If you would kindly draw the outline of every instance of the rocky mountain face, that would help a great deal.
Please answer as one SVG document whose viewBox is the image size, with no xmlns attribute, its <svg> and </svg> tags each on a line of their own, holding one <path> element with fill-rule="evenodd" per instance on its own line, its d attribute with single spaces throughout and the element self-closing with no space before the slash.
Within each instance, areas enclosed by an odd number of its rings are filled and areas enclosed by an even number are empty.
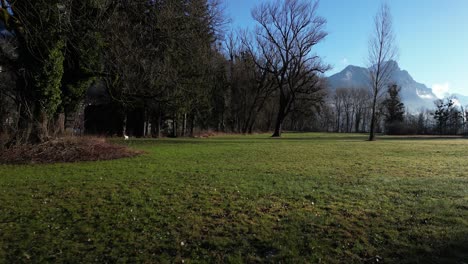
<svg viewBox="0 0 468 264">
<path fill-rule="evenodd" d="M 408 110 L 413 111 L 418 111 L 423 108 L 431 109 L 434 108 L 434 101 L 438 99 L 431 89 L 425 85 L 414 80 L 410 74 L 405 70 L 400 69 L 397 63 L 393 61 L 387 62 L 393 64 L 392 67 L 394 69 L 391 75 L 390 82 L 395 83 L 401 87 L 401 97 Z M 365 88 L 370 87 L 369 70 L 366 68 L 350 65 L 340 72 L 328 78 L 329 87 L 333 90 L 339 88 Z M 456 96 L 462 105 L 468 104 L 468 97 L 461 95 L 453 95 Z"/>
</svg>

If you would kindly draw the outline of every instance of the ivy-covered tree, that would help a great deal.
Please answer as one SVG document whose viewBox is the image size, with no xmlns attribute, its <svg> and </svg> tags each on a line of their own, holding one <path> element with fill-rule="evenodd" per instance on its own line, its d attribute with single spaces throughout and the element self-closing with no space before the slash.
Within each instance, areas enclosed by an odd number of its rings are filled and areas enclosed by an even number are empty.
<svg viewBox="0 0 468 264">
<path fill-rule="evenodd" d="M 92 84 L 101 76 L 103 71 L 102 52 L 104 45 L 102 34 L 102 24 L 99 18 L 103 19 L 106 8 L 106 1 L 83 0 L 85 1 L 71 1 L 70 26 L 67 35 L 67 44 L 64 65 L 64 74 L 62 80 L 62 101 L 58 114 L 73 115 L 78 105 L 82 102 L 87 91 Z"/>
<path fill-rule="evenodd" d="M 1 20 L 16 39 L 18 44 L 18 58 L 15 62 L 14 70 L 17 76 L 16 87 L 16 96 L 18 103 L 19 120 L 16 133 L 12 143 L 21 143 L 25 142 L 34 143 L 43 142 L 49 138 L 49 130 L 52 126 L 51 122 L 66 109 L 73 109 L 79 101 L 81 101 L 93 75 L 97 74 L 95 70 L 99 62 L 99 37 L 96 33 L 97 10 L 105 10 L 106 0 L 99 1 L 89 0 L 82 1 L 60 0 L 39 0 L 35 1 L 19 0 L 11 4 L 7 0 L 3 0 L 0 8 Z"/>
<path fill-rule="evenodd" d="M 61 102 L 61 81 L 64 71 L 63 64 L 65 57 L 64 53 L 66 42 L 64 35 L 67 22 L 65 8 L 61 1 L 54 0 L 50 1 L 16 1 L 14 6 L 10 6 L 7 1 L 3 0 L 3 6 L 9 6 L 6 13 L 3 7 L 3 20 L 8 29 L 15 34 L 18 40 L 19 57 L 17 61 L 16 70 L 19 75 L 17 82 L 17 96 L 20 103 L 19 110 L 20 116 L 15 141 L 20 142 L 25 141 L 34 143 L 44 141 L 48 136 L 48 120 L 53 116 Z"/>
</svg>

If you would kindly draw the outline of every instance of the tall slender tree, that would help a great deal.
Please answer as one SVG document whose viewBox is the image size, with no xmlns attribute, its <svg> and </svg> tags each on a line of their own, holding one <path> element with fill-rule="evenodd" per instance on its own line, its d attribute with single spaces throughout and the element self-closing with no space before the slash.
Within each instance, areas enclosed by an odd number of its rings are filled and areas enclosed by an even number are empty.
<svg viewBox="0 0 468 264">
<path fill-rule="evenodd" d="M 395 36 L 393 29 L 392 19 L 389 6 L 384 2 L 381 6 L 374 19 L 374 27 L 369 42 L 369 52 L 368 56 L 369 64 L 369 72 L 372 97 L 371 119 L 370 128 L 369 141 L 375 140 L 375 130 L 377 118 L 378 102 L 390 80 L 392 72 L 395 70 L 396 65 L 393 61 L 397 58 L 397 50 Z"/>
</svg>

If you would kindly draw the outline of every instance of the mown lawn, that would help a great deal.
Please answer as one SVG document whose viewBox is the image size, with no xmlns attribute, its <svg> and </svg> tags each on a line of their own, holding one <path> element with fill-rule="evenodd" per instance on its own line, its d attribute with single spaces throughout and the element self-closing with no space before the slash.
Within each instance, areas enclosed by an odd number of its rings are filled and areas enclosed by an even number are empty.
<svg viewBox="0 0 468 264">
<path fill-rule="evenodd" d="M 283 139 L 270 139 L 268 135 L 219 137 L 207 139 L 136 140 L 124 143 L 148 153 L 140 157 L 113 161 L 50 165 L 0 166 L 0 263 L 84 262 L 205 263 L 273 262 L 300 263 L 468 263 L 468 139 L 429 139 L 381 138 L 376 142 L 366 142 L 363 135 L 311 134 L 285 134 Z"/>
</svg>

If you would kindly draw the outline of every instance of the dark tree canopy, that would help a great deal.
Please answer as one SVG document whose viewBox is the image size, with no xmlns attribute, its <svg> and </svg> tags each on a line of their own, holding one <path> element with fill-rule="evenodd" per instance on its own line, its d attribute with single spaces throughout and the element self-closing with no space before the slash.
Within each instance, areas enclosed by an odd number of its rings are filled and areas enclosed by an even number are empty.
<svg viewBox="0 0 468 264">
<path fill-rule="evenodd" d="M 384 100 L 383 105 L 384 103 L 386 109 L 385 116 L 385 122 L 388 123 L 399 122 L 403 122 L 404 118 L 405 111 L 405 107 L 401 100 L 400 93 L 402 88 L 395 84 L 388 86 L 387 94 L 387 98 Z"/>
</svg>

